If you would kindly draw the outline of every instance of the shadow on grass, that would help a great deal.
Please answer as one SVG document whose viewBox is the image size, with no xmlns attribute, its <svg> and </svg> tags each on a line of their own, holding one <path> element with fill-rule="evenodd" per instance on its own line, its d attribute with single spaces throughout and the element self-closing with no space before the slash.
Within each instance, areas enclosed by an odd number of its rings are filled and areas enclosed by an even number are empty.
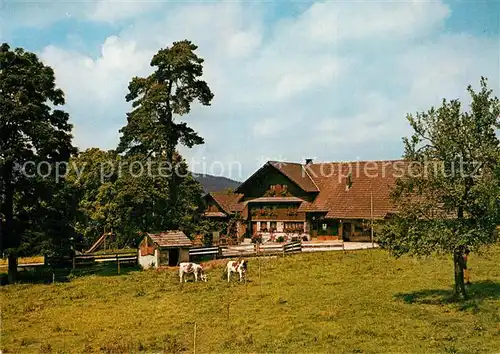
<svg viewBox="0 0 500 354">
<path fill-rule="evenodd" d="M 458 302 L 462 301 L 455 296 L 453 288 L 448 289 L 428 289 L 407 293 L 398 293 L 394 295 L 394 297 L 405 302 L 410 304 L 414 303 L 425 304 L 437 304 L 435 305 Z M 466 286 L 467 296 L 467 301 L 473 300 L 496 299 L 500 299 L 500 283 L 489 281 L 479 281 Z"/>
<path fill-rule="evenodd" d="M 139 270 L 137 265 L 122 264 L 120 267 L 120 274 L 118 274 L 117 265 L 108 263 L 103 263 L 90 266 L 82 267 L 78 267 L 74 270 L 70 267 L 53 267 L 42 265 L 19 271 L 17 283 L 47 284 L 54 283 L 69 282 L 71 278 L 91 275 L 104 276 L 116 276 L 128 274 L 128 273 Z M 1 285 L 7 285 L 7 274 L 2 274 L 0 277 L 0 281 Z"/>
</svg>

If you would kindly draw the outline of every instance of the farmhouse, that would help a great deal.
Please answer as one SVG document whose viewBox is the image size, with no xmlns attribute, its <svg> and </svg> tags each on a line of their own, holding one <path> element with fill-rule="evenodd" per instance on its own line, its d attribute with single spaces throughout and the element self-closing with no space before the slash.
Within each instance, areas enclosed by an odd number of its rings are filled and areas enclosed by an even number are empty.
<svg viewBox="0 0 500 354">
<path fill-rule="evenodd" d="M 206 204 L 205 217 L 222 221 L 237 220 L 237 233 L 239 237 L 247 237 L 262 236 L 263 241 L 270 240 L 313 239 L 322 240 L 369 241 L 371 237 L 371 220 L 383 219 L 393 212 L 394 208 L 390 201 L 390 192 L 397 178 L 403 175 L 406 164 L 403 160 L 381 161 L 368 161 L 315 163 L 308 158 L 304 164 L 287 162 L 268 161 L 233 192 L 216 192 L 205 195 Z"/>
<path fill-rule="evenodd" d="M 182 231 L 176 230 L 169 231 L 153 234 L 149 233 L 145 234 L 139 246 L 138 255 L 138 263 L 142 268 L 147 269 L 152 267 L 157 268 L 160 266 L 175 266 L 182 262 L 189 261 L 189 249 L 192 244 L 190 239 Z"/>
</svg>

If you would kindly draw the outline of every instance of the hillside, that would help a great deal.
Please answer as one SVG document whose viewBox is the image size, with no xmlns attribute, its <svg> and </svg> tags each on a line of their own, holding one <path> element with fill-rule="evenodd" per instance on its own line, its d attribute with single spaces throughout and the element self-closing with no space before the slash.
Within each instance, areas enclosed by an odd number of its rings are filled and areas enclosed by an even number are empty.
<svg viewBox="0 0 500 354">
<path fill-rule="evenodd" d="M 421 259 L 391 258 L 383 250 L 304 254 L 274 258 L 249 258 L 248 279 L 246 284 L 221 280 L 223 260 L 212 261 L 204 265 L 208 271 L 208 282 L 179 284 L 176 269 L 156 271 L 137 271 L 123 266 L 121 275 L 117 277 L 115 264 L 92 276 L 88 268 L 78 269 L 68 283 L 44 284 L 18 284 L 1 287 L 2 335 L 1 350 L 5 353 L 73 352 L 88 353 L 193 353 L 193 330 L 196 322 L 196 353 L 325 353 L 334 351 L 341 353 L 495 353 L 500 347 L 500 270 L 498 266 L 500 247 L 492 247 L 488 252 L 471 256 L 472 284 L 468 288 L 471 300 L 463 302 L 451 302 L 453 267 L 449 257 Z"/>
<path fill-rule="evenodd" d="M 235 189 L 242 183 L 222 176 L 216 176 L 205 174 L 204 175 L 200 174 L 193 173 L 193 175 L 200 183 L 203 187 L 205 192 L 207 193 L 211 192 L 222 191 L 228 188 Z"/>
</svg>

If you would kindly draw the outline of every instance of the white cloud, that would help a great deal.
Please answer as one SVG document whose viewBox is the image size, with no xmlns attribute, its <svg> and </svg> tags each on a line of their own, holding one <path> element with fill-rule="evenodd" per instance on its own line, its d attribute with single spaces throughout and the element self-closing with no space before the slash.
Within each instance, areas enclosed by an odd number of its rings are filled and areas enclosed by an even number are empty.
<svg viewBox="0 0 500 354">
<path fill-rule="evenodd" d="M 236 158 L 249 164 L 243 172 L 248 175 L 255 167 L 253 162 L 261 156 L 282 156 L 294 160 L 302 160 L 304 156 L 316 156 L 320 159 L 395 158 L 401 155 L 401 136 L 409 133 L 404 114 L 438 104 L 442 97 L 466 97 L 465 87 L 470 83 L 477 85 L 481 74 L 491 78 L 491 87 L 498 88 L 498 43 L 492 40 L 439 32 L 450 13 L 449 7 L 440 2 L 365 2 L 361 3 L 331 2 L 315 3 L 299 16 L 268 24 L 264 20 L 265 4 L 234 3 L 176 4 L 167 10 L 157 10 L 155 18 L 141 17 L 103 43 L 100 55 L 95 60 L 87 54 L 50 46 L 42 50 L 41 57 L 55 69 L 58 83 L 66 92 L 69 111 L 75 124 L 76 143 L 82 147 L 96 146 L 114 148 L 118 140 L 118 129 L 126 123 L 125 113 L 130 109 L 124 98 L 129 80 L 136 75 L 147 75 L 152 69 L 149 65 L 151 57 L 159 48 L 170 45 L 173 41 L 187 38 L 199 45 L 198 54 L 205 58 L 205 78 L 216 96 L 211 107 L 194 107 L 190 116 L 180 118 L 187 121 L 205 138 L 206 144 L 191 150 L 181 149 L 186 158 L 204 157 L 206 162 L 217 160 L 229 163 Z M 106 3 L 93 13 L 95 19 L 114 21 L 132 15 L 132 9 L 123 7 L 119 11 Z"/>
<path fill-rule="evenodd" d="M 377 39 L 388 37 L 392 39 L 406 37 L 416 37 L 423 36 L 442 24 L 443 20 L 450 14 L 449 8 L 440 1 L 425 1 L 413 0 L 411 1 L 392 2 L 376 1 L 350 2 L 344 1 L 340 2 L 328 1 L 315 3 L 295 21 L 285 22 L 280 34 L 291 39 L 295 37 L 300 40 L 304 40 L 317 44 L 338 44 L 343 41 L 354 40 L 362 40 L 368 38 Z"/>
<path fill-rule="evenodd" d="M 85 15 L 86 18 L 97 22 L 105 22 L 112 23 L 140 15 L 151 11 L 162 6 L 160 1 L 141 1 L 137 0 L 133 1 L 113 0 L 99 0 L 89 7 Z"/>
<path fill-rule="evenodd" d="M 106 39 L 101 48 L 101 56 L 96 59 L 75 51 L 67 51 L 53 46 L 45 47 L 41 54 L 41 58 L 56 68 L 56 76 L 58 84 L 71 96 L 70 100 L 76 103 L 85 100 L 95 100 L 103 104 L 109 100 L 114 101 L 119 93 L 121 99 L 125 95 L 128 82 L 133 75 L 146 72 L 150 58 L 146 53 L 136 51 L 136 45 L 134 41 L 128 41 L 112 35 Z"/>
<path fill-rule="evenodd" d="M 260 138 L 272 137 L 284 130 L 288 122 L 274 118 L 266 118 L 268 119 L 259 120 L 254 124 L 253 129 L 253 133 L 255 137 Z"/>
<path fill-rule="evenodd" d="M 491 87 L 497 90 L 500 86 L 499 75 L 499 43 L 486 39 L 481 39 L 469 35 L 461 34 L 459 35 L 442 35 L 430 43 L 414 46 L 410 52 L 402 53 L 398 60 L 400 70 L 413 78 L 408 96 L 419 109 L 423 109 L 431 104 L 438 105 L 445 94 L 448 99 L 460 98 L 464 102 L 468 102 L 469 96 L 465 89 L 467 85 L 471 84 L 476 88 L 481 76 L 489 77 Z"/>
<path fill-rule="evenodd" d="M 310 90 L 312 88 L 316 88 L 327 87 L 339 74 L 341 65 L 338 60 L 329 57 L 323 58 L 311 58 L 311 60 L 294 61 L 290 61 L 288 67 L 284 66 L 277 82 L 275 96 L 278 98 L 287 98 L 301 92 Z"/>
<path fill-rule="evenodd" d="M 234 58 L 241 58 L 248 57 L 252 53 L 260 46 L 261 42 L 261 34 L 257 31 L 240 31 L 230 36 L 227 46 L 228 55 Z"/>
</svg>

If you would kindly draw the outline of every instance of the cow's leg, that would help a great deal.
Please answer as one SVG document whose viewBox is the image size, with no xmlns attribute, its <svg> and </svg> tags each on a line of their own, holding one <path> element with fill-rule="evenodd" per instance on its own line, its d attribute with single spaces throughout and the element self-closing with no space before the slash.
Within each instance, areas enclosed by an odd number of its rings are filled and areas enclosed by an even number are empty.
<svg viewBox="0 0 500 354">
<path fill-rule="evenodd" d="M 184 282 L 183 281 L 183 274 L 182 270 L 179 271 L 180 283 Z"/>
<path fill-rule="evenodd" d="M 239 271 L 239 280 L 241 283 L 243 276 L 242 272 L 240 269 Z"/>
<path fill-rule="evenodd" d="M 195 271 L 194 274 L 195 282 L 199 281 L 198 280 L 198 272 Z"/>
<path fill-rule="evenodd" d="M 231 271 L 228 267 L 227 274 L 227 278 L 228 282 L 230 282 L 231 272 Z"/>
</svg>

